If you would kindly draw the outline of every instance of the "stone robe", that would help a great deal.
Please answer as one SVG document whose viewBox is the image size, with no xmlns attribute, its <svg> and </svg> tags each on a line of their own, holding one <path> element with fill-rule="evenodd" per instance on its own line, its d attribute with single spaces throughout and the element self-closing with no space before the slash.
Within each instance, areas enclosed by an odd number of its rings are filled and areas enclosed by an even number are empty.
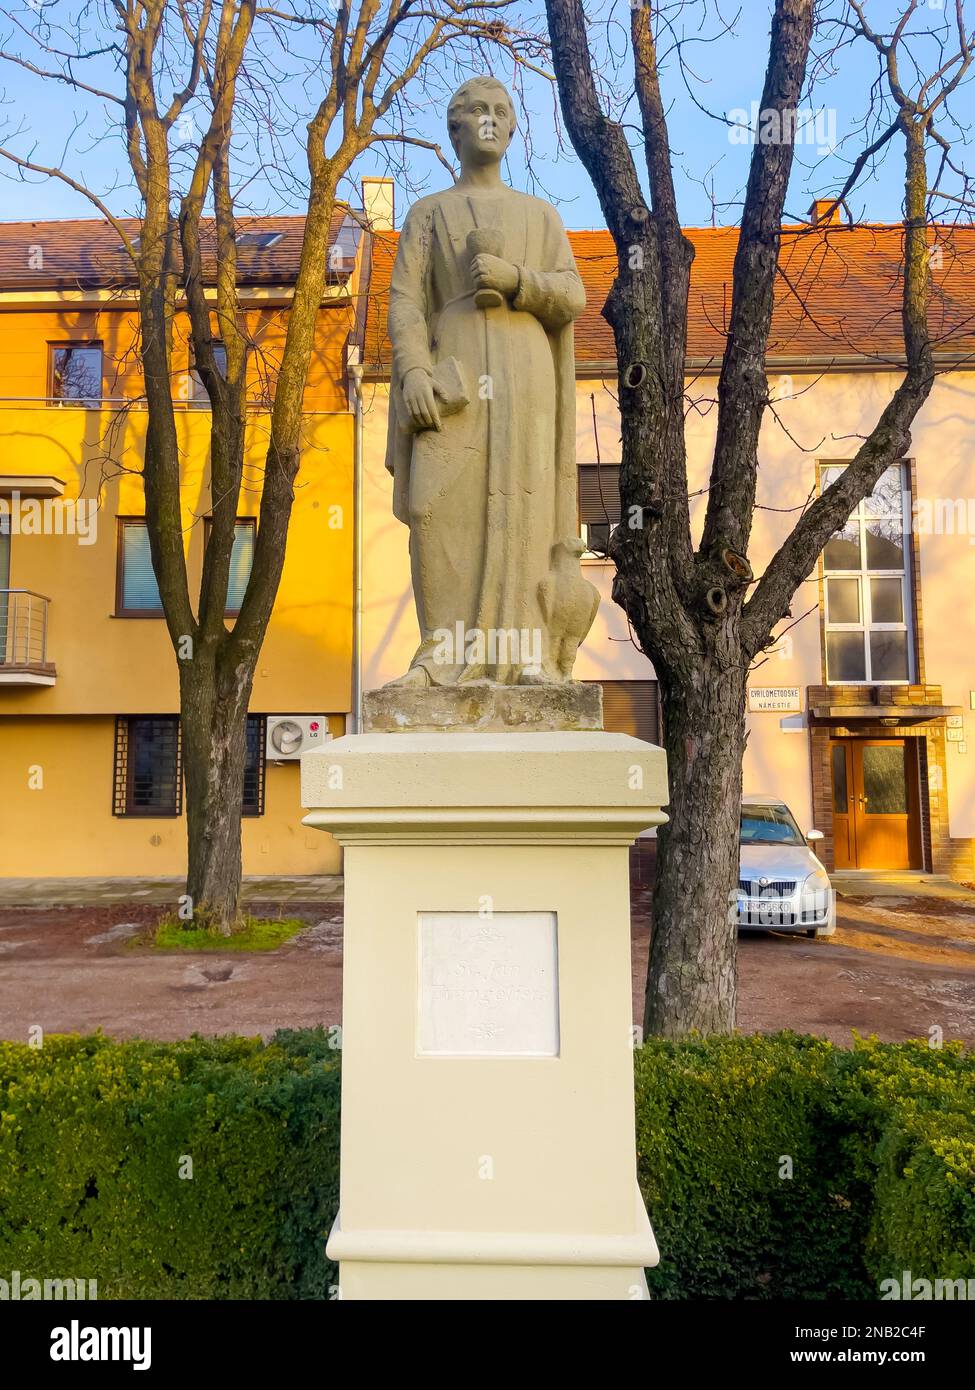
<svg viewBox="0 0 975 1390">
<path fill-rule="evenodd" d="M 561 220 L 551 204 L 506 188 L 486 193 L 454 188 L 416 202 L 401 233 L 392 279 L 388 323 L 393 352 L 387 467 L 394 476 L 394 514 L 409 526 L 412 581 L 422 641 L 411 666 L 423 666 L 435 685 L 484 680 L 513 684 L 531 669 L 536 679 L 559 680 L 566 676 L 554 594 L 565 594 L 566 567 L 578 569 L 577 483 L 575 457 L 575 378 L 572 322 L 584 308 L 585 294 Z M 400 384 L 411 368 L 427 369 L 452 356 L 459 363 L 470 402 L 442 419 L 442 429 L 408 433 Z M 503 258 L 521 268 L 518 293 L 498 307 L 482 310 L 474 304 L 467 238 L 474 228 L 496 228 L 503 236 Z M 443 633 L 472 635 L 476 641 L 448 649 L 446 660 Z M 568 592 L 582 580 L 569 574 Z"/>
</svg>

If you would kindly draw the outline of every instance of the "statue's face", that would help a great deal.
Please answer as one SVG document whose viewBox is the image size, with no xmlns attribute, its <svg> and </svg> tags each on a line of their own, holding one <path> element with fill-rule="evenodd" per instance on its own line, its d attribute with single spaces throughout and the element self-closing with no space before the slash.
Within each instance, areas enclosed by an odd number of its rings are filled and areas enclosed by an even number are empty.
<svg viewBox="0 0 975 1390">
<path fill-rule="evenodd" d="M 508 94 L 499 86 L 474 84 L 459 104 L 451 112 L 451 136 L 453 145 L 462 165 L 471 163 L 486 164 L 500 162 L 511 141 L 515 126 L 515 116 Z"/>
</svg>

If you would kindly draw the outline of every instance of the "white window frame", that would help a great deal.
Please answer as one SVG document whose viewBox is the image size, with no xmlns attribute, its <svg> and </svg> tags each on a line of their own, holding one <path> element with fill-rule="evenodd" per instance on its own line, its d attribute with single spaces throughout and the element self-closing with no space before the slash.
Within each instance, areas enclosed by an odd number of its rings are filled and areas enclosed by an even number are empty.
<svg viewBox="0 0 975 1390">
<path fill-rule="evenodd" d="M 584 561 L 595 563 L 608 564 L 614 563 L 601 551 L 594 551 L 589 548 L 589 531 L 590 525 L 602 525 L 608 523 L 590 523 L 580 522 L 580 535 L 587 548 L 580 558 Z M 609 523 L 610 538 L 620 523 Z"/>
<path fill-rule="evenodd" d="M 191 347 L 188 377 L 188 385 L 187 404 L 189 408 L 199 410 L 211 410 L 211 400 L 194 360 Z M 221 353 L 223 354 L 222 373 L 226 376 L 227 364 L 225 343 L 218 339 L 213 339 L 213 345 L 215 358 Z"/>
<path fill-rule="evenodd" d="M 894 464 L 900 475 L 900 514 L 904 561 L 902 569 L 868 570 L 866 544 L 867 526 L 874 521 L 888 520 L 897 516 L 896 512 L 867 514 L 865 499 L 860 502 L 849 520 L 857 524 L 859 533 L 860 565 L 858 569 L 827 569 L 824 550 L 821 560 L 824 614 L 824 666 L 826 685 L 911 685 L 916 679 L 914 600 L 911 541 L 912 520 L 909 463 Z M 907 652 L 907 676 L 903 678 L 873 677 L 870 637 L 871 632 L 904 632 Z M 829 669 L 829 635 L 835 632 L 861 633 L 863 642 L 865 676 L 860 679 L 833 678 Z M 870 581 L 875 579 L 900 579 L 901 585 L 903 621 L 899 623 L 874 622 L 872 618 Z M 829 608 L 830 580 L 854 579 L 858 582 L 860 622 L 855 623 L 831 622 Z M 848 465 L 846 460 L 820 460 L 819 487 L 820 494 L 833 479 L 823 483 L 831 469 L 843 470 Z"/>
</svg>

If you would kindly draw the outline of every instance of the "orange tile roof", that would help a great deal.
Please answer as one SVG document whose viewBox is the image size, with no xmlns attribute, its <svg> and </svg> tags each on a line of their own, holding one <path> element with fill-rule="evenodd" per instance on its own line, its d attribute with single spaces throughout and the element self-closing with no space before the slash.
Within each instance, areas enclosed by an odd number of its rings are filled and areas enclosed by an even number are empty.
<svg viewBox="0 0 975 1390">
<path fill-rule="evenodd" d="M 0 290 L 131 288 L 135 283 L 134 269 L 114 227 L 107 220 L 81 219 L 0 223 Z M 238 236 L 249 234 L 279 235 L 280 239 L 267 249 L 246 245 L 238 245 L 238 281 L 244 285 L 287 285 L 294 281 L 297 271 L 304 225 L 304 216 L 237 218 Z M 208 218 L 203 225 L 204 275 L 210 284 L 214 277 L 213 224 Z M 350 211 L 345 204 L 336 204 L 329 235 L 329 246 L 333 246 Z M 330 280 L 342 280 L 353 268 L 348 254 L 342 270 L 330 272 Z M 120 219 L 129 236 L 139 235 L 138 219 Z M 358 231 L 354 221 L 347 227 L 345 241 Z"/>
<path fill-rule="evenodd" d="M 891 358 L 902 354 L 900 287 L 903 233 L 899 226 L 882 225 L 811 227 L 784 227 L 768 356 L 771 360 L 826 359 L 871 356 Z M 933 228 L 930 238 L 940 249 L 932 258 L 933 289 L 929 323 L 936 350 L 975 355 L 975 227 Z M 721 361 L 729 310 L 738 228 L 686 229 L 695 247 L 688 312 L 688 354 L 694 361 Z M 587 307 L 576 324 L 576 361 L 581 368 L 614 362 L 613 332 L 600 313 L 615 276 L 616 256 L 608 231 L 570 231 L 568 235 L 587 291 Z M 375 238 L 363 360 L 368 371 L 389 371 L 389 346 L 386 334 L 388 288 L 397 242 L 396 233 L 384 233 Z"/>
</svg>

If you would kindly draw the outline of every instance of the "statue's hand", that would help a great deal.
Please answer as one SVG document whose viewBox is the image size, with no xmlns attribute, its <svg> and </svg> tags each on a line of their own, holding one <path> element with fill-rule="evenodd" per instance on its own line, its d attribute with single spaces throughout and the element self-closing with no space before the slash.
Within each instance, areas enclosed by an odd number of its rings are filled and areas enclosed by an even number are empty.
<svg viewBox="0 0 975 1390">
<path fill-rule="evenodd" d="M 412 425 L 417 430 L 441 428 L 441 421 L 434 386 L 430 376 L 423 368 L 412 368 L 405 376 L 402 385 L 403 400 Z"/>
<path fill-rule="evenodd" d="M 493 289 L 507 296 L 514 295 L 518 290 L 520 278 L 517 266 L 501 258 L 481 252 L 471 262 L 471 269 L 476 289 Z"/>
</svg>

